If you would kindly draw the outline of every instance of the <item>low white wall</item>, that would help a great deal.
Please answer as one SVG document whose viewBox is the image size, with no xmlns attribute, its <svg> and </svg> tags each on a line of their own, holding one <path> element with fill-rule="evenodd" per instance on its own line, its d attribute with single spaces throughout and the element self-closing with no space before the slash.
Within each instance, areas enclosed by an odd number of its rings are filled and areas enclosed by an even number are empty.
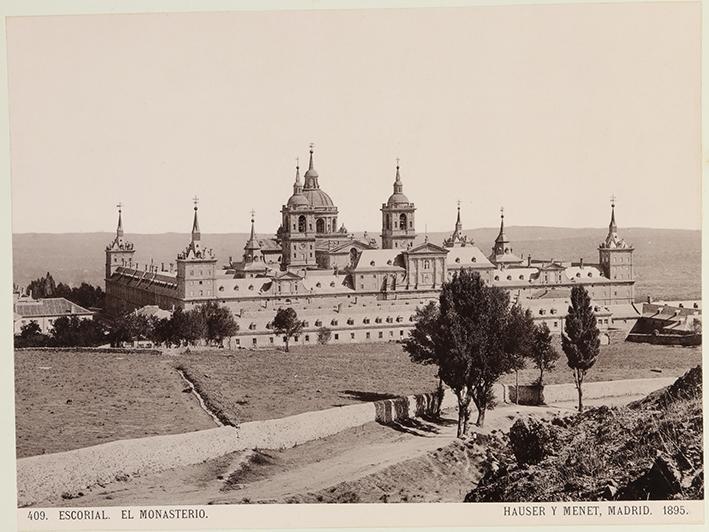
<svg viewBox="0 0 709 532">
<path fill-rule="evenodd" d="M 227 426 L 175 435 L 166 435 L 116 441 L 66 452 L 35 456 L 19 459 L 17 463 L 18 505 L 25 506 L 59 496 L 64 492 L 75 493 L 96 485 L 109 483 L 121 476 L 143 475 L 200 463 L 231 453 L 254 448 L 271 449 L 288 448 L 374 421 L 386 423 L 431 413 L 435 405 L 435 394 L 430 393 L 303 413 L 283 418 L 243 423 L 237 428 Z M 663 378 L 589 383 L 584 385 L 584 396 L 588 398 L 649 393 L 672 383 L 675 379 Z M 544 392 L 547 403 L 570 401 L 577 399 L 574 384 L 546 386 Z M 444 409 L 458 406 L 455 395 L 447 389 L 442 405 Z M 495 385 L 495 396 L 499 404 L 507 402 L 506 386 Z"/>
<path fill-rule="evenodd" d="M 648 394 L 673 383 L 677 379 L 673 377 L 633 379 L 614 381 L 587 382 L 583 384 L 583 398 L 588 399 L 594 399 L 598 398 Z M 544 386 L 543 395 L 546 404 L 574 401 L 578 400 L 578 393 L 574 383 L 565 384 L 549 385 Z M 514 401 L 514 385 L 504 385 L 504 402 L 510 403 Z M 520 398 L 523 399 L 522 388 L 520 385 Z"/>
</svg>

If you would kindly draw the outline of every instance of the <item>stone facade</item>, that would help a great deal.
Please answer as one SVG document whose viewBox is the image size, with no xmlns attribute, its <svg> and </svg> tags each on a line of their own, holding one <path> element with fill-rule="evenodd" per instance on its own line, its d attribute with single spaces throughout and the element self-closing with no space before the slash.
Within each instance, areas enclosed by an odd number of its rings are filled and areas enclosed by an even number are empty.
<svg viewBox="0 0 709 532">
<path fill-rule="evenodd" d="M 116 238 L 106 249 L 106 278 L 107 310 L 118 314 L 151 304 L 164 309 L 189 308 L 211 299 L 231 309 L 239 324 L 239 335 L 230 341 L 230 345 L 253 346 L 280 344 L 269 326 L 278 307 L 293 307 L 307 324 L 304 334 L 295 343 L 316 343 L 319 327 L 331 328 L 333 342 L 387 341 L 404 339 L 412 326 L 415 308 L 437 298 L 442 284 L 462 269 L 476 270 L 486 283 L 508 289 L 511 299 L 531 309 L 536 320 L 547 321 L 552 331 L 560 332 L 571 287 L 584 284 L 597 307 L 600 328 L 631 328 L 638 315 L 634 302 L 633 248 L 618 236 L 613 204 L 608 236 L 599 246 L 599 265 L 582 262 L 523 260 L 514 254 L 501 217 L 499 234 L 488 257 L 463 233 L 459 206 L 454 232 L 440 246 L 426 241 L 415 245 L 415 207 L 404 194 L 398 163 L 393 193 L 382 207 L 381 249 L 371 238 L 357 239 L 338 223 L 338 210 L 329 195 L 320 188 L 311 145 L 309 167 L 302 184 L 298 166 L 291 196 L 281 210 L 282 225 L 273 239 L 257 240 L 252 216 L 250 237 L 243 251 L 242 260 L 219 267 L 213 251 L 202 246 L 196 201 L 191 239 L 185 250 L 177 255 L 176 268 L 168 271 L 149 265 L 140 270 L 132 262 L 134 246 L 125 240 L 120 209 Z"/>
</svg>

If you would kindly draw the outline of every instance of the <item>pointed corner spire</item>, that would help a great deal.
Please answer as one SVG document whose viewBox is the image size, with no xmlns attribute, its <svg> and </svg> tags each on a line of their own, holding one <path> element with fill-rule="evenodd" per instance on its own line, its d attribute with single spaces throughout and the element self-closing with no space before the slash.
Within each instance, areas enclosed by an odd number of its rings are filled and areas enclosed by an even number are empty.
<svg viewBox="0 0 709 532">
<path fill-rule="evenodd" d="M 609 226 L 609 232 L 612 233 L 616 233 L 617 231 L 617 227 L 615 217 L 615 208 L 616 198 L 614 194 L 613 194 L 610 199 L 611 199 L 611 206 L 612 210 L 611 214 L 611 218 Z"/>
<path fill-rule="evenodd" d="M 255 212 L 253 209 L 250 211 L 251 217 L 251 223 L 250 240 L 254 240 L 255 236 L 254 221 Z"/>
<path fill-rule="evenodd" d="M 500 230 L 498 235 L 496 239 L 496 243 L 506 243 L 508 242 L 504 231 L 505 231 L 504 226 L 504 206 L 500 207 Z"/>
<path fill-rule="evenodd" d="M 118 211 L 118 218 L 116 234 L 117 237 L 123 237 L 124 234 L 122 220 L 122 207 L 123 205 L 120 201 L 117 205 Z"/>
<path fill-rule="evenodd" d="M 400 170 L 400 160 L 397 156 L 396 161 L 396 168 L 395 181 L 393 185 L 393 189 L 395 194 L 399 194 L 403 193 L 403 184 L 401 179 Z"/>
<path fill-rule="evenodd" d="M 314 167 L 314 143 L 311 142 L 309 146 L 309 165 L 308 169 L 305 174 L 304 190 L 310 190 L 319 188 L 318 179 L 318 174 Z"/>
<path fill-rule="evenodd" d="M 192 241 L 199 241 L 201 236 L 200 231 L 198 220 L 198 207 L 199 199 L 196 195 L 193 197 L 194 209 L 194 215 L 192 231 Z"/>
<path fill-rule="evenodd" d="M 459 199 L 457 202 L 457 212 L 456 229 L 460 228 L 462 227 L 461 218 L 461 202 Z"/>
<path fill-rule="evenodd" d="M 295 179 L 293 187 L 293 194 L 297 194 L 302 193 L 303 189 L 303 185 L 301 179 L 300 174 L 299 157 L 296 157 L 296 168 Z"/>
</svg>

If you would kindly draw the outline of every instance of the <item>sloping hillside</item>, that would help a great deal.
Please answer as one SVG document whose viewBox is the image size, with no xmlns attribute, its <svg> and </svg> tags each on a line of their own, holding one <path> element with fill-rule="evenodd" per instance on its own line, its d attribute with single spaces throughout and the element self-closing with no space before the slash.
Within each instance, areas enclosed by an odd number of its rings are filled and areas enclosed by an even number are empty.
<svg viewBox="0 0 709 532">
<path fill-rule="evenodd" d="M 518 419 L 504 439 L 492 440 L 479 484 L 465 498 L 466 502 L 504 502 L 674 499 L 699 500 L 704 498 L 702 399 L 702 380 L 701 367 L 697 366 L 678 379 L 673 385 L 627 407 L 602 407 L 590 409 L 581 414 L 554 418 L 550 421 L 532 417 Z"/>
</svg>

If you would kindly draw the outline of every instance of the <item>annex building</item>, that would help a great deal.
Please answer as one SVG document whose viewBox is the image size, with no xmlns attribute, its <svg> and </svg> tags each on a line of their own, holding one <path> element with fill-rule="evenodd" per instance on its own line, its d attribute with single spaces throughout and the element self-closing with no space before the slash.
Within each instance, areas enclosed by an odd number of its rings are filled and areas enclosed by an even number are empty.
<svg viewBox="0 0 709 532">
<path fill-rule="evenodd" d="M 561 332 L 572 286 L 583 283 L 593 299 L 600 329 L 630 329 L 639 315 L 634 304 L 633 248 L 618 235 L 613 202 L 607 238 L 598 245 L 599 263 L 536 260 L 515 255 L 505 229 L 502 211 L 499 233 L 490 252 L 483 252 L 463 232 L 459 206 L 453 233 L 442 243 L 416 242 L 415 204 L 406 196 L 398 162 L 391 195 L 381 206 L 381 238 L 355 238 L 340 221 L 337 205 L 320 186 L 311 145 L 308 169 L 302 177 L 297 165 L 292 192 L 281 210 L 281 224 L 274 238 L 257 239 L 252 214 L 251 231 L 240 260 L 221 264 L 207 242 L 202 242 L 196 200 L 190 241 L 167 268 L 144 264 L 140 269 L 134 260 L 135 247 L 125 238 L 120 206 L 116 236 L 105 250 L 106 310 L 117 315 L 150 305 L 169 310 L 179 306 L 188 309 L 212 299 L 231 309 L 239 325 L 239 335 L 229 340 L 230 345 L 248 347 L 282 344 L 271 328 L 271 321 L 279 307 L 293 307 L 305 324 L 304 333 L 295 343 L 316 343 L 318 329 L 325 326 L 332 330 L 331 342 L 338 343 L 400 340 L 412 326 L 415 308 L 437 298 L 442 284 L 463 268 L 477 271 L 487 283 L 509 290 L 512 300 L 531 310 L 535 320 L 546 321 L 553 332 Z"/>
</svg>

